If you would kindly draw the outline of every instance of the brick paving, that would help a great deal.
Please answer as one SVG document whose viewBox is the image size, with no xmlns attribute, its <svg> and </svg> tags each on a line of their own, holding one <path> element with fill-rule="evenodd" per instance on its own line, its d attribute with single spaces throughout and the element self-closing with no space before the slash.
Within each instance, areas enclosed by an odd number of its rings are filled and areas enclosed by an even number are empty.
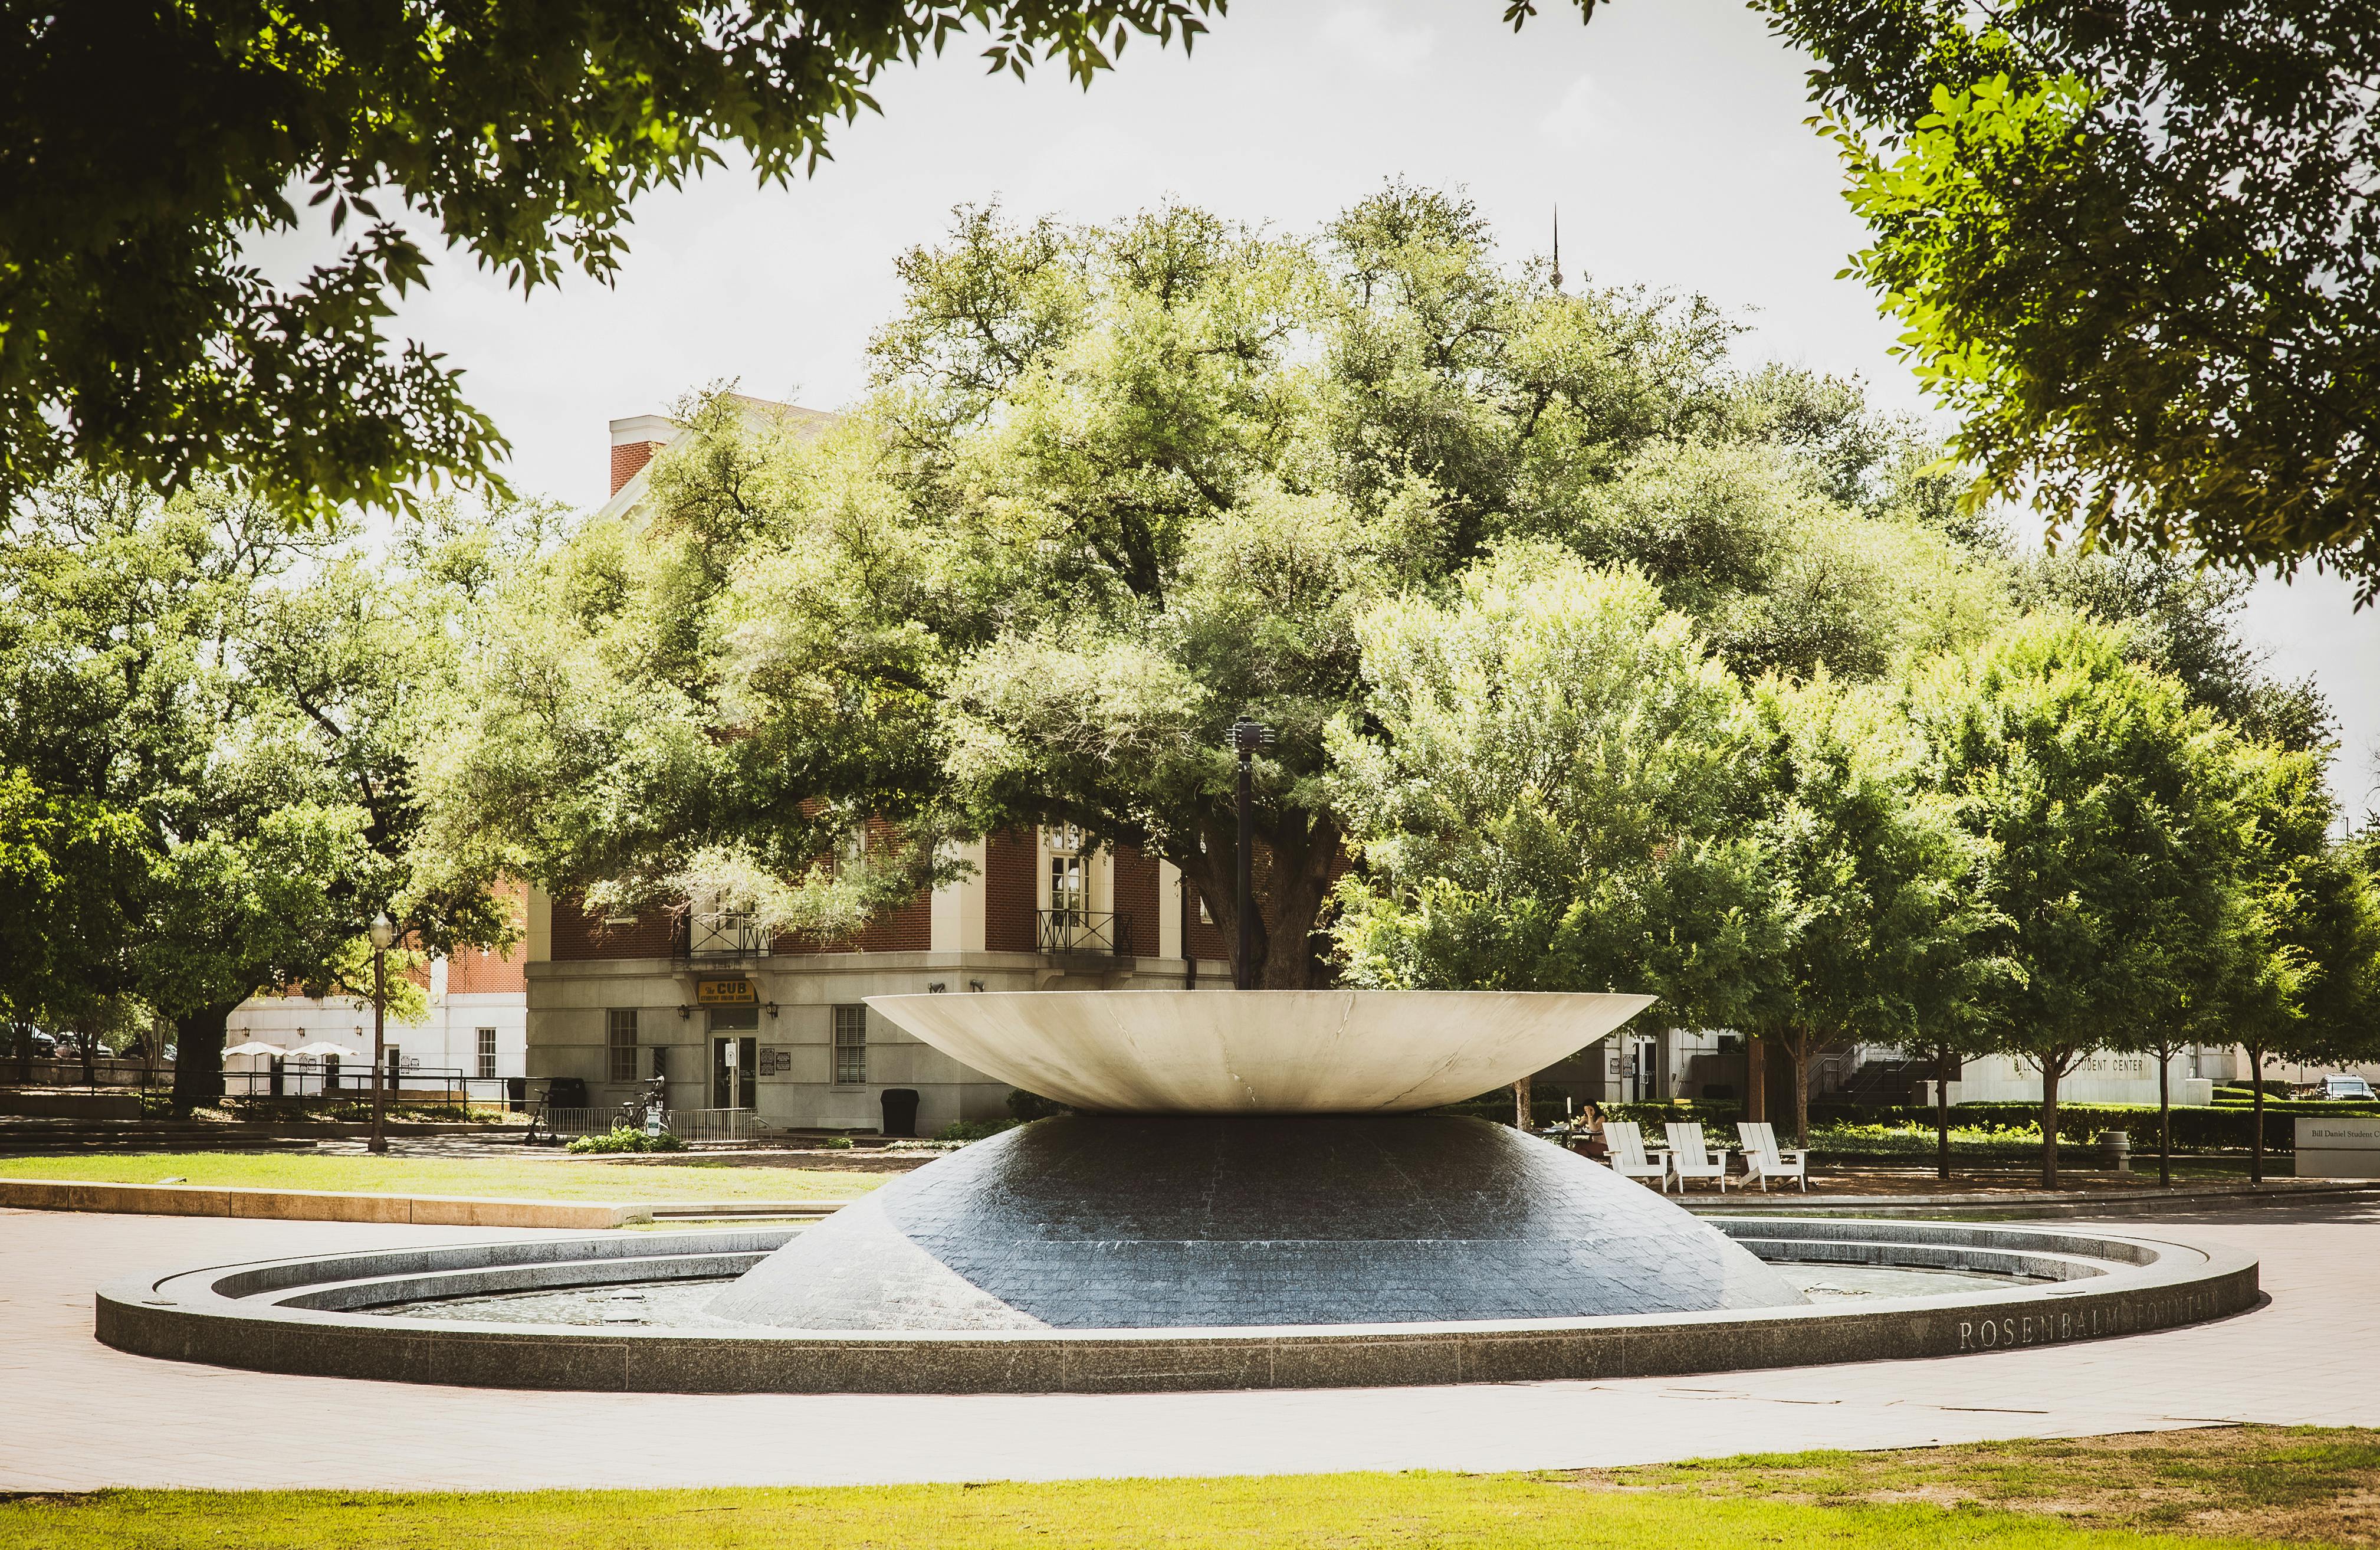
<svg viewBox="0 0 2380 1550">
<path fill-rule="evenodd" d="M 322 1251 L 496 1236 L 454 1229 L 0 1211 L 0 1490 L 69 1490 L 117 1485 L 481 1488 L 900 1482 L 1438 1468 L 1473 1471 L 1594 1466 L 1790 1447 L 1863 1447 L 2159 1429 L 2221 1422 L 2380 1425 L 2380 1387 L 2363 1372 L 2380 1330 L 2380 1204 L 2361 1201 L 2109 1224 L 2115 1231 L 2240 1247 L 2262 1257 L 2268 1306 L 2223 1323 L 2117 1340 L 1956 1358 L 1663 1379 L 1432 1388 L 1132 1396 L 924 1397 L 650 1396 L 519 1393 L 271 1375 L 151 1361 L 103 1349 L 91 1336 L 91 1288 L 126 1273 Z"/>
</svg>

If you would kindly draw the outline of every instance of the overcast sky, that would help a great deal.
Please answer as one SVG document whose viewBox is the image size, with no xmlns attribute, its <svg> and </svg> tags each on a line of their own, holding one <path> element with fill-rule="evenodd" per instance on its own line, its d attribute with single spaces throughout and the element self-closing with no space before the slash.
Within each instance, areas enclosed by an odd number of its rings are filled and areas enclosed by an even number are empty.
<svg viewBox="0 0 2380 1550">
<path fill-rule="evenodd" d="M 516 486 L 591 506 L 606 494 L 609 419 L 662 409 L 687 388 L 731 377 L 752 394 L 833 409 L 862 387 L 864 342 L 894 304 L 893 255 L 944 231 L 953 205 L 998 198 L 1014 214 L 1103 221 L 1173 196 L 1287 231 L 1304 231 L 1392 177 L 1469 189 L 1515 258 L 1544 250 L 1559 202 L 1566 275 L 1705 294 L 1751 325 L 1741 352 L 1861 377 L 1880 404 L 1923 407 L 1866 293 L 1835 275 L 1862 234 L 1841 203 L 1833 155 L 1806 127 L 1802 61 L 1730 0 L 1617 0 L 1584 28 L 1566 0 L 1550 0 L 1518 36 L 1501 24 L 1500 0 L 1238 0 L 1191 57 L 1140 43 L 1087 94 L 1052 70 L 1026 82 L 987 77 L 971 46 L 881 79 L 882 115 L 843 128 L 817 176 L 792 188 L 761 189 L 740 169 L 640 203 L 625 270 L 611 289 L 582 279 L 527 299 L 451 259 L 400 323 L 467 370 L 466 389 L 512 439 Z M 2380 613 L 2352 614 L 2347 589 L 2320 577 L 2261 589 L 2250 622 L 2284 672 L 2318 676 L 2346 726 L 2334 782 L 2350 807 L 2366 806 L 2380 729 Z"/>
</svg>

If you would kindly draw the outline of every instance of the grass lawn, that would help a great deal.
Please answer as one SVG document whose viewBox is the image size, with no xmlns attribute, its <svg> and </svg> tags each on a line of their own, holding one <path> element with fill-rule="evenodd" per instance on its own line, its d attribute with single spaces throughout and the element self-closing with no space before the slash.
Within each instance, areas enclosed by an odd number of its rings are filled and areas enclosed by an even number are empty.
<svg viewBox="0 0 2380 1550">
<path fill-rule="evenodd" d="M 176 1182 L 215 1186 L 595 1202 L 710 1202 L 856 1198 L 895 1176 L 849 1171 L 744 1167 L 697 1159 L 672 1165 L 616 1164 L 545 1154 L 519 1158 L 423 1158 L 335 1154 L 177 1152 L 101 1156 L 0 1158 L 0 1177 L 136 1183 Z"/>
<path fill-rule="evenodd" d="M 1534 1475 L 1378 1474 L 868 1488 L 455 1494 L 112 1492 L 0 1503 L 0 1543 L 25 1550 L 168 1550 L 236 1544 L 245 1550 L 643 1550 L 647 1547 L 968 1546 L 1230 1547 L 1607 1547 L 1615 1550 L 1725 1550 L 1729 1546 L 1955 1547 L 1976 1550 L 2116 1550 L 2119 1547 L 2373 1543 L 2373 1494 L 2380 1484 L 2380 1433 L 2244 1428 L 2066 1442 L 2029 1442 L 1879 1454 L 1811 1454 L 1739 1458 L 1658 1469 Z"/>
</svg>

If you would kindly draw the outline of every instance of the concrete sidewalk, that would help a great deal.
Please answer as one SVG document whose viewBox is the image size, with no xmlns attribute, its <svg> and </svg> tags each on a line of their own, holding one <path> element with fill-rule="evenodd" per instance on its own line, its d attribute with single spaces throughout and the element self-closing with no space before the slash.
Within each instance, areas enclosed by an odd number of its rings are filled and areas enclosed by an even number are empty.
<svg viewBox="0 0 2380 1550">
<path fill-rule="evenodd" d="M 0 1212 L 0 1489 L 66 1490 L 123 1485 L 504 1488 L 948 1481 L 1432 1468 L 1477 1471 L 1608 1465 L 1786 1447 L 1876 1447 L 2030 1435 L 2070 1435 L 2234 1422 L 2380 1425 L 2380 1394 L 2360 1360 L 2380 1333 L 2380 1206 L 2362 1201 L 2112 1225 L 2113 1231 L 2236 1246 L 2262 1256 L 2268 1307 L 2219 1324 L 2118 1340 L 1939 1360 L 1659 1379 L 1440 1388 L 1079 1397 L 727 1397 L 518 1393 L 259 1374 L 146 1360 L 106 1349 L 91 1337 L 92 1288 L 119 1275 L 249 1258 L 496 1236 L 458 1228 Z"/>
</svg>

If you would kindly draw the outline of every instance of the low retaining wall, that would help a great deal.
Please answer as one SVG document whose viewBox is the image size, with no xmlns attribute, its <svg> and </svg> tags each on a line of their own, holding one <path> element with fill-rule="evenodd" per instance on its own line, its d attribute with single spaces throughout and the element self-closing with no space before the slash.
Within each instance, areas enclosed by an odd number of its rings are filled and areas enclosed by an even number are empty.
<svg viewBox="0 0 2380 1550">
<path fill-rule="evenodd" d="M 464 1197 L 418 1196 L 167 1184 L 125 1184 L 64 1180 L 0 1178 L 0 1207 L 167 1215 L 185 1215 L 501 1227 L 579 1229 L 611 1227 L 652 1218 L 651 1205 L 602 1202 L 565 1202 Z"/>
<path fill-rule="evenodd" d="M 1115 1392 L 1434 1385 L 1657 1375 L 1965 1354 L 2132 1334 L 2217 1318 L 2257 1304 L 2258 1263 L 2238 1251 L 2059 1229 L 1774 1218 L 1727 1222 L 1724 1230 L 1791 1257 L 1890 1263 L 1897 1246 L 1936 1262 L 1965 1249 L 2066 1263 L 2068 1279 L 1967 1295 L 1747 1312 L 1457 1324 L 966 1334 L 589 1328 L 445 1323 L 321 1309 L 403 1300 L 425 1284 L 453 1296 L 469 1272 L 494 1272 L 506 1287 L 584 1285 L 623 1278 L 624 1260 L 760 1255 L 786 1239 L 788 1232 L 643 1235 L 394 1251 L 195 1270 L 110 1285 L 97 1296 L 96 1334 L 103 1342 L 135 1354 L 275 1372 L 496 1387 L 643 1392 L 957 1393 Z"/>
</svg>

